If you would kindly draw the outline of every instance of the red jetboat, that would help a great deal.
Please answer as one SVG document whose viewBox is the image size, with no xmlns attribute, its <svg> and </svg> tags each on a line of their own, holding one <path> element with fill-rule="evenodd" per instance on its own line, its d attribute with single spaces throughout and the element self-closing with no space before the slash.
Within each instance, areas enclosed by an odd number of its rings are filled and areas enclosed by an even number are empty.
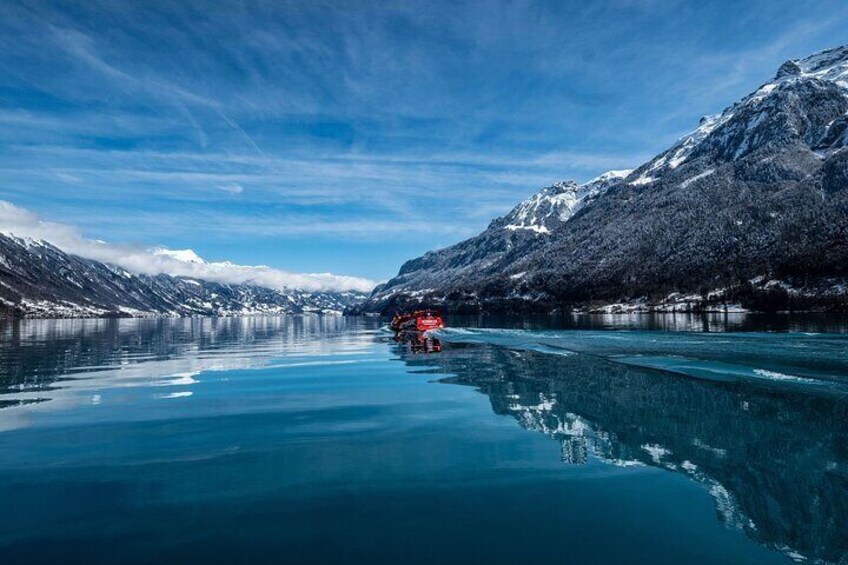
<svg viewBox="0 0 848 565">
<path fill-rule="evenodd" d="M 407 331 L 424 332 L 435 329 L 443 328 L 444 326 L 440 313 L 435 310 L 420 310 L 409 313 L 399 313 L 394 316 L 391 323 L 391 329 L 397 333 Z"/>
</svg>

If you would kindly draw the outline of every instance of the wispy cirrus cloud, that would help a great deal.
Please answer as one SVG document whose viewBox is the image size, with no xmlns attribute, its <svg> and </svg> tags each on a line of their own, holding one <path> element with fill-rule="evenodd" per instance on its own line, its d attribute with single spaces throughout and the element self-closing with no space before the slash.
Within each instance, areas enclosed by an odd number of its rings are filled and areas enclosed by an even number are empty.
<svg viewBox="0 0 848 565">
<path fill-rule="evenodd" d="M 718 111 L 771 76 L 782 61 L 842 42 L 848 8 L 839 0 L 754 0 L 741 4 L 611 0 L 590 3 L 493 0 L 484 7 L 473 1 L 410 3 L 263 0 L 137 4 L 128 0 L 91 0 L 83 3 L 11 0 L 0 5 L 0 196 L 51 218 L 59 218 L 103 239 L 124 239 L 130 230 L 147 245 L 166 237 L 173 246 L 206 247 L 210 255 L 224 249 L 245 257 L 264 253 L 268 261 L 311 266 L 341 249 L 381 277 L 394 273 L 400 260 L 483 229 L 490 220 L 549 182 L 571 178 L 582 182 L 606 170 L 638 166 L 696 125 L 700 115 Z M 119 218 L 133 217 L 132 229 Z"/>
<path fill-rule="evenodd" d="M 236 195 L 240 194 L 244 192 L 244 187 L 237 183 L 233 182 L 228 184 L 218 186 L 218 189 L 222 191 L 232 195 Z"/>
</svg>

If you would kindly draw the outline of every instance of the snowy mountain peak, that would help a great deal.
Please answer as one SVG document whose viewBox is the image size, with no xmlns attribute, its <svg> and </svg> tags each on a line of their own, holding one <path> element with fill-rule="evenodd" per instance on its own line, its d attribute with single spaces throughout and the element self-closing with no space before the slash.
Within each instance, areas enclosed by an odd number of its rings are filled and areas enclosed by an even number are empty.
<svg viewBox="0 0 848 565">
<path fill-rule="evenodd" d="M 543 189 L 519 204 L 504 218 L 504 228 L 511 231 L 522 230 L 528 230 L 541 234 L 547 234 L 570 216 L 572 209 L 577 202 L 578 185 L 572 181 L 557 183 Z"/>
<path fill-rule="evenodd" d="M 785 62 L 778 70 L 774 80 L 778 80 L 787 77 L 800 75 L 802 71 L 801 67 L 794 61 L 790 60 Z"/>
<path fill-rule="evenodd" d="M 526 230 L 541 234 L 547 234 L 557 228 L 587 203 L 595 198 L 615 183 L 625 178 L 632 171 L 626 170 L 607 172 L 581 185 L 571 180 L 554 183 L 518 204 L 510 213 L 499 221 L 503 228 L 510 231 Z"/>
<path fill-rule="evenodd" d="M 694 156 L 708 152 L 728 160 L 736 160 L 747 155 L 764 143 L 785 143 L 799 137 L 809 146 L 818 149 L 838 148 L 846 138 L 835 135 L 843 131 L 848 115 L 843 107 L 848 99 L 848 46 L 842 46 L 814 54 L 805 58 L 785 62 L 777 71 L 775 78 L 719 114 L 702 118 L 697 128 L 681 138 L 675 145 L 638 169 L 628 182 L 635 186 L 651 184 L 669 172 L 674 170 Z M 818 101 L 808 107 L 798 107 L 798 102 L 805 99 Z M 805 113 L 798 121 L 787 121 L 787 115 Z M 824 119 L 822 124 L 815 123 Z"/>
<path fill-rule="evenodd" d="M 785 66 L 792 64 L 799 70 L 795 74 L 801 76 L 810 76 L 834 82 L 842 82 L 844 86 L 848 87 L 845 83 L 848 78 L 848 44 L 820 52 L 805 58 L 786 62 L 781 68 L 786 72 Z M 780 78 L 780 70 L 777 77 Z"/>
<path fill-rule="evenodd" d="M 584 186 L 592 184 L 615 182 L 622 180 L 632 172 L 632 169 L 625 169 L 621 170 L 610 170 L 587 182 Z"/>
<path fill-rule="evenodd" d="M 564 181 L 559 181 L 554 183 L 548 187 L 544 188 L 540 193 L 544 192 L 551 194 L 561 194 L 571 192 L 576 192 L 579 186 L 575 181 L 571 180 Z"/>
<path fill-rule="evenodd" d="M 581 201 L 581 205 L 587 203 L 587 201 L 599 195 L 605 191 L 610 187 L 622 181 L 634 171 L 631 169 L 624 169 L 622 170 L 611 170 L 596 177 L 579 186 L 578 196 Z"/>
</svg>

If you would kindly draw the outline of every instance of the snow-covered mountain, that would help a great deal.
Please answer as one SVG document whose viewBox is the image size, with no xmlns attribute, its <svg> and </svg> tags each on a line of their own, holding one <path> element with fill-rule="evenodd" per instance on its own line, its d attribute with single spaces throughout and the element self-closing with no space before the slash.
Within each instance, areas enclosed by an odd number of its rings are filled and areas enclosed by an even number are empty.
<svg viewBox="0 0 848 565">
<path fill-rule="evenodd" d="M 610 173 L 581 186 L 569 181 L 549 187 L 525 201 L 474 238 L 405 263 L 396 277 L 377 289 L 362 308 L 381 312 L 422 302 L 475 311 L 526 308 L 543 310 L 639 300 L 645 305 L 671 295 L 691 297 L 690 303 L 741 301 L 752 307 L 805 307 L 848 308 L 848 189 L 848 45 L 782 64 L 774 78 L 716 116 L 703 118 L 697 128 L 664 152 L 632 171 Z"/>
<path fill-rule="evenodd" d="M 685 163 L 710 153 L 729 161 L 736 161 L 755 151 L 771 147 L 776 149 L 801 137 L 807 146 L 824 156 L 846 146 L 848 119 L 843 109 L 848 88 L 848 46 L 843 46 L 796 61 L 788 61 L 781 66 L 773 79 L 719 114 L 702 118 L 699 127 L 679 140 L 677 144 L 639 168 L 628 181 L 637 185 L 648 184 L 656 181 Z"/>
<path fill-rule="evenodd" d="M 364 299 L 365 295 L 355 292 L 310 292 L 291 289 L 280 290 L 245 284 L 224 284 L 186 277 L 134 274 L 122 268 L 69 254 L 45 241 L 0 234 L 0 316 L 49 317 L 152 316 L 221 316 L 296 313 L 338 313 Z M 160 249 L 156 252 L 187 262 L 204 262 L 191 250 L 172 251 Z"/>
<path fill-rule="evenodd" d="M 487 229 L 478 236 L 442 250 L 429 252 L 422 257 L 408 262 L 403 265 L 398 276 L 390 281 L 387 286 L 377 286 L 372 296 L 379 304 L 395 298 L 416 300 L 454 281 L 466 280 L 496 264 L 512 260 L 537 241 L 546 239 L 551 233 L 559 228 L 584 206 L 593 201 L 605 191 L 628 175 L 630 170 L 608 172 L 581 185 L 571 181 L 560 182 L 544 188 L 518 205 L 506 215 L 492 221 Z"/>
<path fill-rule="evenodd" d="M 540 234 L 547 234 L 559 227 L 581 208 L 599 196 L 609 187 L 628 176 L 633 171 L 624 170 L 620 171 L 610 171 L 584 184 L 580 185 L 571 180 L 556 183 L 543 189 L 518 205 L 507 215 L 495 222 L 494 227 L 513 231 L 518 230 L 530 230 Z"/>
</svg>

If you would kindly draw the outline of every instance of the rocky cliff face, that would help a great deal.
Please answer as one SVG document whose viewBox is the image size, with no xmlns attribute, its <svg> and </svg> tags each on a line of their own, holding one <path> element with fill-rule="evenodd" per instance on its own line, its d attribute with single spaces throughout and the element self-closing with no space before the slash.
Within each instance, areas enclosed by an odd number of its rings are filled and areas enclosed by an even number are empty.
<svg viewBox="0 0 848 565">
<path fill-rule="evenodd" d="M 632 172 L 610 173 L 581 186 L 568 182 L 548 187 L 516 207 L 509 215 L 495 221 L 479 236 L 404 264 L 398 276 L 376 290 L 364 308 L 383 312 L 418 301 L 474 310 L 587 306 L 639 300 L 648 305 L 670 295 L 687 295 L 697 304 L 748 301 L 750 306 L 806 305 L 843 308 L 848 304 L 844 282 L 848 268 L 848 47 L 841 47 L 783 64 L 774 78 L 718 115 L 703 118 L 697 128 L 673 146 Z"/>
<path fill-rule="evenodd" d="M 172 316 L 279 314 L 284 313 L 337 313 L 365 298 L 359 293 L 316 293 L 294 290 L 279 290 L 244 284 L 230 285 L 183 277 L 137 275 L 118 267 L 68 254 L 46 242 L 0 234 L 0 315 L 30 317 Z"/>
</svg>

